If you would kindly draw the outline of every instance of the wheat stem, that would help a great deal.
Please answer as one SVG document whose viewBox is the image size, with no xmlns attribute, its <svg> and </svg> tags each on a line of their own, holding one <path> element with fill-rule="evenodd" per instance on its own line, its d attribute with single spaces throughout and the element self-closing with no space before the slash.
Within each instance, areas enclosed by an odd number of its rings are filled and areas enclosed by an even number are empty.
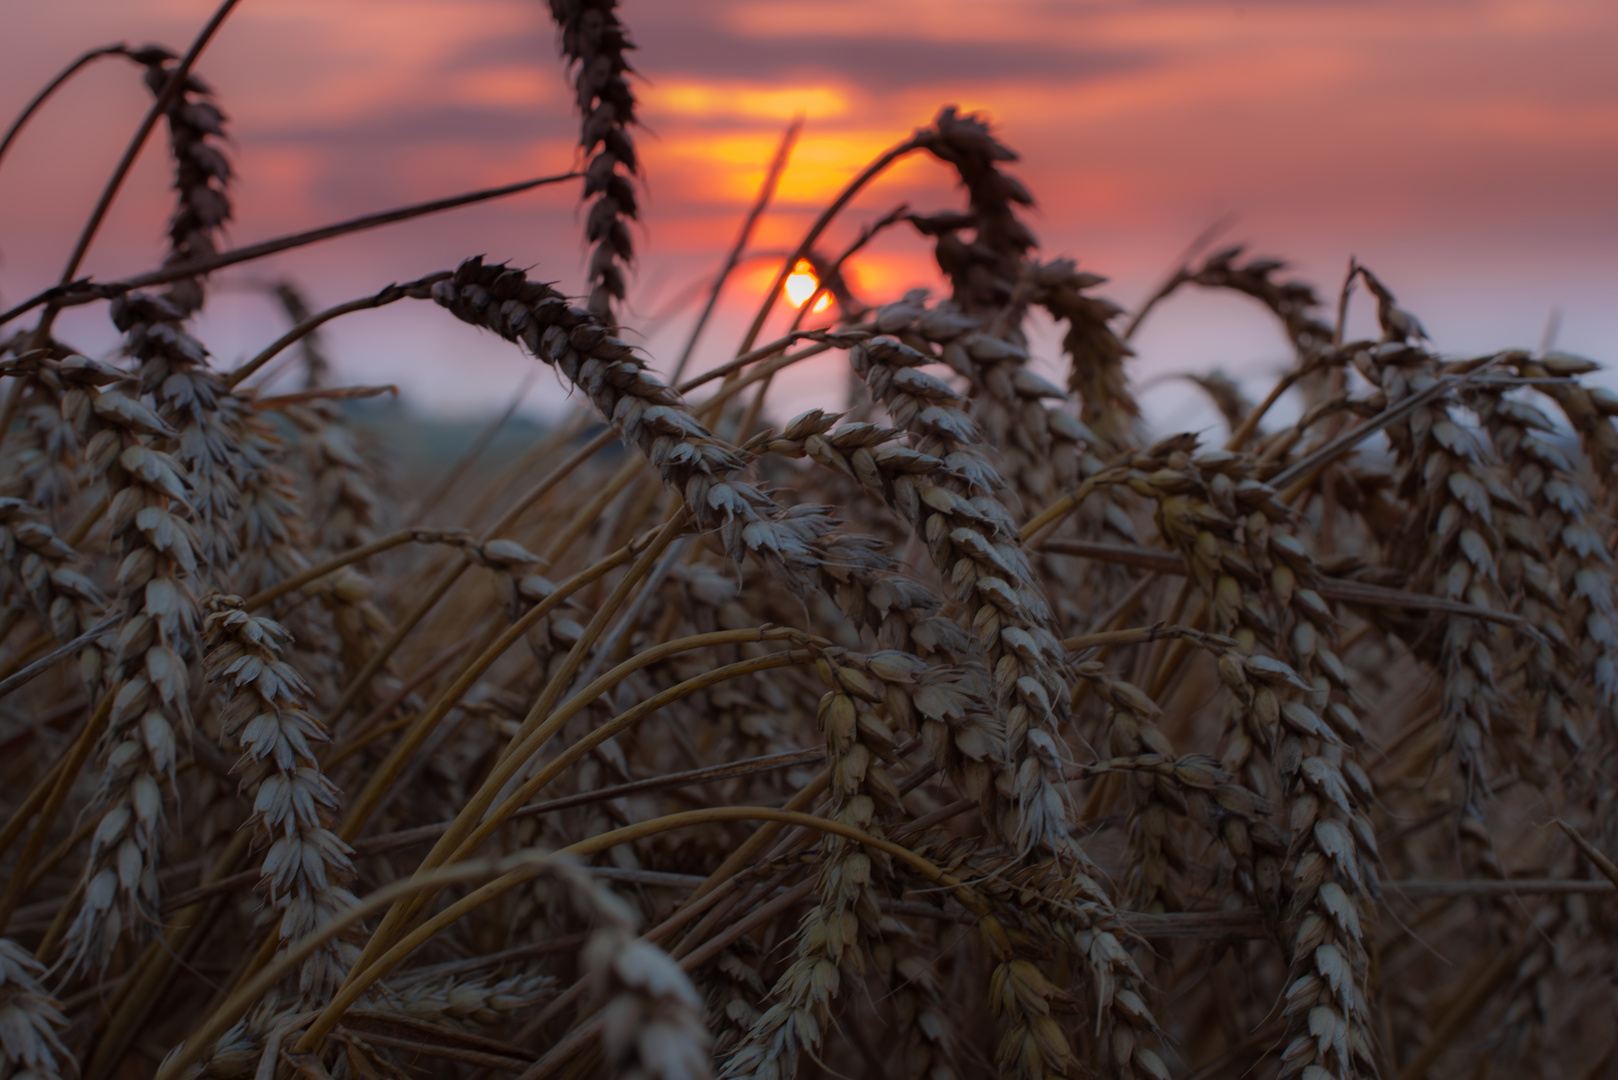
<svg viewBox="0 0 1618 1080">
<path fill-rule="evenodd" d="M 375 294 L 331 307 L 302 320 L 280 337 L 249 360 L 224 376 L 226 386 L 234 388 L 253 375 L 272 359 L 290 346 L 305 338 L 327 322 L 348 313 L 379 308 L 411 296 L 413 290 L 430 290 L 430 286 L 448 275 L 444 271 L 403 285 L 391 284 Z"/>
<path fill-rule="evenodd" d="M 586 857 L 610 848 L 673 829 L 717 821 L 769 820 L 834 834 L 877 850 L 902 862 L 931 881 L 950 889 L 970 910 L 982 911 L 985 905 L 958 879 L 907 847 L 872 836 L 857 828 L 815 815 L 772 808 L 727 806 L 672 814 L 606 832 L 560 849 L 556 856 Z M 314 1049 L 340 1020 L 343 1012 L 375 982 L 426 941 L 464 915 L 543 872 L 543 863 L 530 861 L 508 871 L 442 910 L 356 972 L 302 1035 L 294 1052 L 306 1053 Z M 424 889 L 400 890 L 400 896 L 421 895 Z M 435 880 L 429 887 L 441 887 L 454 879 Z M 160 1072 L 158 1080 L 166 1080 L 166 1075 Z M 435 878 L 443 871 L 432 871 Z"/>
<path fill-rule="evenodd" d="M 705 305 L 691 331 L 670 376 L 671 380 L 678 384 L 729 277 L 741 260 L 756 225 L 772 198 L 803 125 L 803 118 L 800 114 L 786 128 L 768 167 L 757 196 L 744 221 L 739 234 L 724 264 L 712 284 Z"/>
<path fill-rule="evenodd" d="M 793 251 L 783 262 L 765 295 L 760 307 L 737 352 L 744 354 L 752 349 L 781 291 L 786 278 L 790 275 L 799 260 L 806 258 L 820 236 L 839 212 L 852 200 L 855 195 L 899 159 L 921 148 L 921 141 L 915 137 L 895 145 L 880 155 L 846 185 L 830 205 L 825 208 Z"/>
<path fill-rule="evenodd" d="M 119 987 L 119 999 L 85 1068 L 85 1080 L 101 1080 L 122 1061 L 133 1039 L 159 1002 L 161 985 L 169 978 L 175 964 L 202 923 L 203 906 L 199 901 L 166 916 L 168 928 L 161 943 L 153 942 L 131 976 Z M 247 851 L 252 834 L 242 831 L 237 833 L 219 854 L 204 877 L 204 886 L 221 881 Z"/>
<path fill-rule="evenodd" d="M 243 601 L 243 607 L 250 611 L 263 607 L 344 567 L 407 543 L 464 545 L 468 537 L 462 532 L 411 528 L 396 532 L 365 545 L 344 552 L 283 580 L 271 587 L 250 596 Z"/>
<path fill-rule="evenodd" d="M 716 668 L 695 678 L 686 680 L 633 706 L 565 749 L 485 815 L 484 819 L 449 857 L 447 861 L 462 861 L 471 856 L 499 828 L 516 816 L 526 803 L 587 752 L 667 705 L 730 679 L 768 670 L 804 664 L 814 658 L 813 651 L 791 650 L 752 658 Z"/>
<path fill-rule="evenodd" d="M 1557 819 L 1556 823 L 1600 873 L 1610 881 L 1614 886 L 1618 888 L 1618 866 L 1565 821 Z"/>
<path fill-rule="evenodd" d="M 338 721 L 411 632 L 449 591 L 456 581 L 473 563 L 464 553 L 432 583 L 426 592 L 351 680 L 326 716 L 326 726 L 335 730 Z M 493 526 L 484 534 L 485 539 L 497 538 L 511 527 L 525 511 L 616 437 L 610 429 L 603 432 L 558 466 L 523 497 Z"/>
<path fill-rule="evenodd" d="M 82 68 L 99 58 L 112 55 L 128 55 L 129 50 L 125 43 L 89 50 L 71 63 L 29 101 L 0 139 L 0 162 L 21 130 L 57 89 L 65 83 Z"/>
<path fill-rule="evenodd" d="M 371 774 L 360 794 L 352 802 L 339 833 L 346 841 L 355 839 L 369 820 L 374 809 L 436 726 L 496 661 L 535 624 L 581 588 L 629 561 L 636 553 L 626 547 L 558 584 L 554 592 L 534 606 L 477 654 L 428 708 L 412 721 L 406 734 L 391 748 L 387 757 Z"/>
<path fill-rule="evenodd" d="M 195 259 L 125 279 L 100 285 L 87 281 L 65 281 L 0 314 L 0 326 L 42 304 L 50 304 L 52 310 L 122 295 L 133 290 L 194 277 L 322 241 L 466 205 L 510 195 L 580 177 L 578 173 L 564 173 L 468 193 L 373 214 L 223 252 L 205 258 Z M 377 305 L 356 301 L 357 306 L 345 310 L 359 310 Z M 347 312 L 335 311 L 331 317 Z"/>
<path fill-rule="evenodd" d="M 11 876 L 0 899 L 0 933 L 4 930 L 18 904 L 29 881 L 32 864 L 39 854 L 79 772 L 95 747 L 112 714 L 115 693 L 107 692 L 83 730 L 73 744 L 38 815 L 34 830 L 11 870 Z"/>
<path fill-rule="evenodd" d="M 530 729 L 526 724 L 514 735 L 504 755 L 418 866 L 418 873 L 450 862 L 468 849 L 468 836 L 481 830 L 495 804 L 520 771 L 569 720 L 632 673 L 668 657 L 715 645 L 772 640 L 804 641 L 807 636 L 797 631 L 764 628 L 747 630 L 721 631 L 662 643 L 625 661 L 573 696 L 553 713 L 532 710 L 529 717 L 542 716 L 545 722 Z M 358 966 L 364 966 L 427 898 L 392 909 L 367 942 Z M 505 800 L 510 812 L 522 801 Z"/>
</svg>

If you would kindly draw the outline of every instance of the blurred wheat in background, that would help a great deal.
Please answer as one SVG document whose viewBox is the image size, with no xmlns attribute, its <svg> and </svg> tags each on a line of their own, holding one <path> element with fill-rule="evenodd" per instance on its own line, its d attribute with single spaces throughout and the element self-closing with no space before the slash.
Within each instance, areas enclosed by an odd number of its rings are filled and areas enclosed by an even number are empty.
<svg viewBox="0 0 1618 1080">
<path fill-rule="evenodd" d="M 94 49 L 63 74 L 106 57 L 138 68 L 152 104 L 55 288 L 6 304 L 0 383 L 0 809 L 0 1079 L 520 1077 L 1016 1077 L 1603 1077 L 1614 1059 L 1618 631 L 1613 570 L 1618 398 L 1586 383 L 1595 363 L 1551 350 L 1441 356 L 1382 276 L 1359 264 L 1324 298 L 1275 260 L 1204 244 L 1131 316 L 1103 297 L 1104 278 L 1041 251 L 1025 220 L 1034 201 L 986 118 L 947 106 L 857 174 L 784 258 L 733 358 L 693 376 L 687 362 L 789 163 L 799 124 L 789 127 L 722 273 L 695 266 L 707 303 L 681 355 L 645 356 L 621 320 L 642 190 L 629 34 L 611 0 L 550 0 L 579 122 L 577 170 L 232 249 L 228 122 L 197 61 L 236 1 L 229 0 L 183 56 L 162 47 Z M 533 267 L 467 260 L 317 313 L 292 282 L 268 282 L 292 329 L 228 372 L 192 332 L 213 272 L 295 247 L 549 183 L 580 188 L 588 295 L 564 296 Z M 457 460 L 384 469 L 356 401 L 389 388 L 335 386 L 321 326 L 347 313 L 412 302 L 502 338 L 573 390 L 573 412 L 486 455 L 494 424 Z M 1188 287 L 1238 293 L 1269 308 L 1293 347 L 1293 365 L 1259 404 L 1219 371 L 1191 376 L 1226 420 L 1230 437 L 1148 433 L 1131 386 L 1129 340 L 1147 315 Z M 116 282 L 81 277 L 80 264 L 146 137 L 167 135 L 176 202 L 159 268 Z M 893 210 L 834 251 L 827 228 L 868 183 L 909 157 L 933 158 L 960 181 L 956 206 Z M 861 299 L 845 274 L 879 232 L 930 246 L 945 290 Z M 842 360 L 844 410 L 812 409 L 771 428 L 771 379 L 793 364 Z M 123 347 L 92 359 L 53 334 L 59 312 L 103 304 Z M 1034 370 L 1033 320 L 1059 325 L 1065 386 Z M 1375 306 L 1377 340 L 1344 340 L 1354 304 Z M 291 364 L 304 387 L 270 396 L 257 388 Z M 1290 425 L 1271 415 L 1282 396 L 1302 404 Z"/>
</svg>

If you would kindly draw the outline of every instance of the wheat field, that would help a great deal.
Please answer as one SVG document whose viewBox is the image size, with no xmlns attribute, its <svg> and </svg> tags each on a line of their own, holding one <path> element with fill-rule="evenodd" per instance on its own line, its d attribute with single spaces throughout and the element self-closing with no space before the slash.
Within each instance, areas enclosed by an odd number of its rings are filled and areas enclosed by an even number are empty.
<svg viewBox="0 0 1618 1080">
<path fill-rule="evenodd" d="M 785 260 L 732 360 L 689 375 L 695 341 L 785 167 L 791 129 L 683 355 L 647 356 L 620 325 L 642 189 L 628 34 L 611 0 L 550 0 L 580 128 L 577 172 L 378 214 L 248 248 L 223 246 L 232 208 L 227 109 L 207 84 L 205 46 L 236 4 L 227 0 L 187 52 L 118 46 L 85 54 L 16 121 L 48 125 L 50 90 L 93 60 L 131 63 L 151 107 L 56 286 L 0 314 L 0 871 L 0 1080 L 540 1078 L 1263 1078 L 1606 1077 L 1615 1065 L 1618 639 L 1613 570 L 1618 397 L 1586 382 L 1596 363 L 1554 350 L 1442 356 L 1381 275 L 1357 263 L 1328 295 L 1240 248 L 1198 253 L 1133 314 L 1104 299 L 1105 279 L 1040 250 L 1025 221 L 1034 202 L 987 119 L 946 106 L 853 178 Z M 574 389 L 574 412 L 499 466 L 456 472 L 429 497 L 383 476 L 348 401 L 373 389 L 334 386 L 319 328 L 344 314 L 410 302 L 498 335 Z M 565 296 L 532 272 L 478 258 L 314 312 L 291 282 L 277 286 L 291 329 L 240 367 L 222 371 L 191 330 L 215 272 L 278 252 L 544 184 L 576 185 L 589 247 L 587 296 Z M 1197 377 L 1230 434 L 1148 434 L 1131 386 L 1130 337 L 1155 308 L 1193 287 L 1264 305 L 1292 342 L 1294 365 L 1258 404 L 1218 372 Z M 147 137 L 167 140 L 176 203 L 158 268 L 119 282 L 80 277 L 78 265 Z M 888 214 L 837 251 L 825 239 L 846 204 L 898 160 L 933 158 L 959 179 L 957 205 Z M 889 229 L 934 252 L 941 288 L 866 301 L 850 293 L 842 271 Z M 770 424 L 772 376 L 806 359 L 845 372 L 847 405 Z M 60 311 L 100 304 L 124 342 L 118 356 L 93 360 L 52 334 Z M 1037 374 L 1028 329 L 1036 315 L 1060 325 L 1065 386 Z M 291 363 L 303 374 L 298 392 L 258 393 L 259 373 Z M 1344 340 L 1351 306 L 1374 305 L 1378 339 Z M 1271 415 L 1282 397 L 1302 404 L 1291 425 Z"/>
</svg>

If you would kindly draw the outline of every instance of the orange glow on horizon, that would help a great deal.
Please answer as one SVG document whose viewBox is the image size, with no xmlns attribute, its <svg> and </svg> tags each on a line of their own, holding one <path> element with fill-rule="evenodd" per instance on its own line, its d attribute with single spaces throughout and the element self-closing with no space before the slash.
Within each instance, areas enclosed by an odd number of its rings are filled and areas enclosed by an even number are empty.
<svg viewBox="0 0 1618 1080">
<path fill-rule="evenodd" d="M 734 118 L 755 120 L 784 121 L 803 114 L 821 121 L 846 116 L 852 105 L 850 93 L 835 85 L 799 85 L 771 86 L 715 80 L 677 82 L 666 86 L 655 84 L 647 87 L 643 95 L 648 107 L 675 115 L 704 118 Z"/>
<path fill-rule="evenodd" d="M 740 130 L 725 132 L 674 127 L 648 146 L 647 161 L 683 197 L 706 202 L 722 201 L 743 209 L 753 201 L 781 134 L 774 130 Z M 817 209 L 835 196 L 852 177 L 894 143 L 893 129 L 816 128 L 812 124 L 794 148 L 789 166 L 777 189 L 773 206 L 778 210 L 807 206 Z M 929 164 L 914 154 L 893 164 L 879 182 L 890 190 L 928 174 Z"/>
</svg>

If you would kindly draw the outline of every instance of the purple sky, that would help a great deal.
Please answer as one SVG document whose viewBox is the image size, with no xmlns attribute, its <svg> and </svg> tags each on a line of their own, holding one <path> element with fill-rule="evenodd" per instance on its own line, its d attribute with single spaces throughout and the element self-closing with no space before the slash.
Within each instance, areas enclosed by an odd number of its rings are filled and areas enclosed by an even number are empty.
<svg viewBox="0 0 1618 1080">
<path fill-rule="evenodd" d="M 1618 5 L 1608 0 L 996 0 L 826 0 L 813 4 L 710 0 L 628 0 L 622 12 L 639 43 L 648 205 L 628 316 L 657 361 L 670 361 L 694 312 L 666 313 L 671 301 L 718 266 L 785 123 L 799 110 L 809 119 L 777 204 L 756 238 L 761 249 L 789 248 L 823 202 L 869 159 L 949 102 L 986 112 L 1023 159 L 1016 170 L 1040 202 L 1032 221 L 1046 256 L 1065 254 L 1112 278 L 1108 295 L 1134 306 L 1192 237 L 1224 214 L 1236 217 L 1226 237 L 1285 258 L 1330 293 L 1351 253 L 1372 266 L 1421 317 L 1441 348 L 1458 353 L 1537 343 L 1553 308 L 1561 312 L 1560 346 L 1618 360 Z M 245 243 L 371 210 L 569 168 L 576 123 L 542 0 L 245 0 L 198 65 L 231 118 L 239 180 L 233 241 Z M 584 262 L 573 187 L 549 190 L 324 245 L 220 277 L 202 333 L 226 366 L 279 334 L 279 314 L 250 283 L 288 274 L 322 307 L 485 251 L 577 288 Z M 0 298 L 10 303 L 53 281 L 76 231 L 148 101 L 132 69 L 107 61 L 80 77 L 32 126 L 0 169 Z M 335 323 L 330 338 L 345 382 L 397 382 L 418 407 L 448 413 L 480 412 L 505 399 L 531 363 L 427 306 L 403 306 Z M 0 9 L 0 106 L 9 114 L 80 50 L 119 40 L 184 48 L 213 5 L 195 0 L 55 0 Z M 1263 314 L 1234 297 L 1189 296 L 1165 308 L 1140 334 L 1140 378 L 1222 365 L 1260 392 L 1287 352 Z M 147 153 L 85 266 L 104 279 L 155 265 L 169 201 L 164 155 Z M 924 211 L 958 204 L 948 175 L 918 160 L 877 183 L 841 222 L 828 249 L 902 200 Z M 936 282 L 925 245 L 897 231 L 858 262 L 852 278 L 868 300 Z M 732 287 L 701 361 L 713 364 L 731 350 L 773 267 L 758 263 Z M 1156 423 L 1178 427 L 1208 423 L 1201 405 L 1166 387 L 1147 394 Z M 102 307 L 65 317 L 62 333 L 88 351 L 116 344 Z M 784 415 L 815 403 L 829 372 L 809 370 L 781 383 L 774 409 Z M 548 378 L 532 392 L 532 409 L 553 412 L 564 398 Z"/>
</svg>

